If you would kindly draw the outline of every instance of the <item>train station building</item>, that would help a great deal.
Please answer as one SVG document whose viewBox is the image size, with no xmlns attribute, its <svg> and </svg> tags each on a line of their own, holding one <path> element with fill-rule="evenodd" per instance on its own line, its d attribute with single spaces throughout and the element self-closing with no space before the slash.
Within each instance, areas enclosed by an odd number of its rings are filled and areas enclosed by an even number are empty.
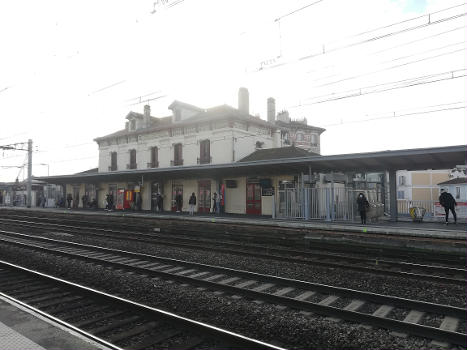
<svg viewBox="0 0 467 350">
<path fill-rule="evenodd" d="M 292 120 L 286 111 L 276 113 L 274 98 L 267 99 L 267 121 L 249 114 L 249 96 L 246 88 L 240 88 L 237 108 L 226 105 L 205 109 L 175 100 L 168 108 L 173 113 L 162 117 L 152 117 L 150 107 L 145 105 L 143 113 L 130 112 L 126 115 L 123 129 L 95 139 L 99 147 L 99 163 L 97 168 L 77 174 L 39 178 L 48 183 L 62 185 L 65 196 L 71 194 L 74 208 L 91 206 L 104 207 L 107 196 L 111 193 L 116 210 L 157 210 L 161 197 L 163 211 L 176 211 L 176 195 L 182 195 L 182 211 L 187 211 L 189 197 L 195 192 L 197 199 L 196 211 L 200 213 L 212 212 L 214 197 L 219 198 L 216 204 L 222 213 L 257 215 L 268 215 L 274 217 L 337 220 L 353 220 L 356 214 L 355 195 L 363 190 L 372 204 L 373 216 L 382 216 L 385 210 L 397 219 L 396 170 L 448 169 L 465 163 L 467 153 L 464 145 L 458 146 L 326 156 L 320 156 L 320 136 L 325 129 L 308 125 L 306 119 Z"/>
</svg>

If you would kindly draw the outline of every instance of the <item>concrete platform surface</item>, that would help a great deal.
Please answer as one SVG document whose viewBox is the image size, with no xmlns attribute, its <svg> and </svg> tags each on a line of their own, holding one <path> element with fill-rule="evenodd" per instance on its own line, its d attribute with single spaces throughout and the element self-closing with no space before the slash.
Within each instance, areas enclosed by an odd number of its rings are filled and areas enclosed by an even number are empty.
<svg viewBox="0 0 467 350">
<path fill-rule="evenodd" d="M 83 336 L 36 313 L 0 295 L 0 349 L 3 350 L 102 350 L 110 350 L 108 348 L 88 339 Z"/>
<path fill-rule="evenodd" d="M 460 240 L 467 240 L 467 225 L 465 221 L 459 222 L 456 226 L 452 221 L 452 217 L 449 225 L 445 225 L 443 221 L 435 222 L 431 221 L 423 222 L 414 222 L 408 218 L 402 218 L 396 222 L 389 221 L 386 217 L 376 222 L 369 222 L 365 225 L 361 225 L 359 222 L 345 221 L 338 221 L 287 219 L 273 219 L 269 216 L 254 216 L 242 214 L 196 214 L 192 217 L 186 213 L 165 212 L 161 213 L 156 213 L 148 211 L 124 211 L 118 210 L 110 211 L 86 209 L 42 208 L 6 207 L 0 207 L 0 212 L 2 209 L 9 210 L 47 212 L 88 215 L 93 216 L 105 216 L 110 217 L 114 216 L 137 217 L 142 217 L 150 219 L 160 219 L 186 221 L 204 222 L 226 224 L 239 224 L 280 227 L 295 229 L 318 230 L 334 232 L 376 233 L 386 235 L 423 237 L 430 238 L 438 238 Z"/>
</svg>

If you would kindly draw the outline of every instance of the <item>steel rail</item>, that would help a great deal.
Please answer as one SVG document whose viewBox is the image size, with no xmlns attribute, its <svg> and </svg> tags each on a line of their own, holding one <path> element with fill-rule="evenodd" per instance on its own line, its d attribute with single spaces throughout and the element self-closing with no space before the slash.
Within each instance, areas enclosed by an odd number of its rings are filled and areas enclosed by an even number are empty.
<svg viewBox="0 0 467 350">
<path fill-rule="evenodd" d="M 109 262 L 104 259 L 82 256 L 66 252 L 54 251 L 53 249 L 33 246 L 35 248 L 61 255 L 77 257 L 101 264 L 106 263 L 121 268 L 130 269 L 145 275 L 152 275 L 191 284 L 200 285 L 209 289 L 223 290 L 235 295 L 243 294 L 252 299 L 259 299 L 297 309 L 304 310 L 339 318 L 378 326 L 398 331 L 407 331 L 411 334 L 460 345 L 466 344 L 466 334 L 442 330 L 438 328 L 405 322 L 338 308 L 330 306 L 326 306 L 306 301 L 302 301 L 291 298 L 223 284 L 162 271 L 153 270 L 118 262 Z M 295 280 L 224 268 L 214 267 L 218 270 L 228 271 L 234 274 L 269 282 L 273 281 L 303 289 L 316 290 L 332 295 L 341 295 L 385 305 L 391 305 L 454 317 L 465 320 L 466 316 L 464 309 L 455 307 L 400 298 L 387 296 L 371 293 Z M 173 259 L 163 259 L 192 267 L 194 264 Z M 29 247 L 29 245 L 19 242 L 12 242 L 12 244 Z M 113 251 L 104 247 L 103 251 Z M 202 264 L 195 264 L 205 267 L 210 266 Z M 136 253 L 121 251 L 132 255 Z"/>
<path fill-rule="evenodd" d="M 58 240 L 38 236 L 38 240 L 54 244 L 59 244 L 117 254 L 139 258 L 149 259 L 171 265 L 179 265 L 192 268 L 203 269 L 214 271 L 217 273 L 234 274 L 250 279 L 256 279 L 261 281 L 285 284 L 302 289 L 313 289 L 330 294 L 341 294 L 358 299 L 362 299 L 382 304 L 388 304 L 403 307 L 409 307 L 427 312 L 443 313 L 452 316 L 467 320 L 467 313 L 461 308 L 397 297 L 339 287 L 276 276 L 241 270 L 169 258 L 140 253 L 91 245 Z M 200 281 L 202 284 L 204 281 L 180 275 L 151 270 L 118 262 L 107 261 L 103 259 L 85 256 L 74 253 L 65 252 L 50 248 L 38 246 L 31 246 L 38 249 L 48 251 L 55 254 L 70 256 L 79 256 L 84 259 L 99 262 L 105 262 L 120 267 L 126 267 L 144 272 L 153 272 L 162 276 L 173 278 L 179 278 L 181 282 Z M 30 243 L 25 243 L 5 240 L 0 237 L 0 241 L 30 247 Z M 29 239 L 36 239 L 36 237 L 29 237 L 25 234 L 17 233 L 13 234 Z M 205 286 L 212 287 L 219 284 L 209 282 Z M 0 230 L 0 233 L 5 233 L 5 231 Z"/>
<path fill-rule="evenodd" d="M 460 276 L 467 276 L 467 269 L 464 269 L 417 264 L 406 262 L 397 262 L 379 259 L 374 259 L 351 257 L 334 254 L 313 253 L 294 250 L 285 250 L 285 254 L 293 254 L 305 256 L 307 258 L 311 257 L 312 260 L 274 254 L 262 253 L 256 250 L 253 257 L 260 258 L 271 259 L 280 261 L 310 265 L 318 265 L 328 267 L 349 269 L 369 273 L 420 279 L 425 280 L 442 283 L 450 283 L 464 286 L 467 282 L 466 278 L 460 278 L 448 277 L 423 273 L 400 271 L 395 271 L 382 268 L 377 268 L 372 266 L 388 265 L 404 269 L 419 269 L 448 274 L 456 274 Z M 80 230 L 104 231 L 107 233 L 90 233 L 94 235 L 105 236 L 111 235 L 114 238 L 159 244 L 194 249 L 206 249 L 206 246 L 199 244 L 189 244 L 156 239 L 160 235 L 152 235 L 132 232 L 132 237 L 121 237 L 119 233 L 125 234 L 127 232 L 105 229 L 99 229 L 88 227 L 81 227 Z M 247 250 L 242 251 L 219 247 L 208 247 L 209 249 L 220 252 L 238 255 L 250 256 L 253 254 Z M 280 253 L 284 253 L 284 250 L 273 248 L 268 248 L 256 246 L 245 246 L 229 243 L 229 245 L 237 247 L 241 249 L 256 249 L 261 248 L 267 251 L 271 251 Z M 334 262 L 316 260 L 313 258 L 336 259 L 346 262 L 363 263 L 371 266 L 365 266 L 351 265 Z M 78 227 L 58 224 L 40 223 L 38 225 L 49 225 L 64 228 L 78 229 Z M 143 236 L 144 238 L 135 237 L 135 235 Z"/>
<path fill-rule="evenodd" d="M 57 221 L 58 219 L 53 218 L 45 216 L 43 217 L 37 217 L 26 215 L 22 216 L 18 215 L 10 215 L 11 216 L 23 218 L 25 216 L 31 219 L 36 219 L 48 221 Z M 444 263 L 454 263 L 458 264 L 458 261 L 453 261 L 451 255 L 449 255 L 449 259 L 447 258 L 442 258 L 437 255 L 436 259 L 431 256 L 431 260 Z M 316 249 L 323 249 L 327 250 L 331 249 L 334 250 L 336 249 L 346 252 L 350 249 L 343 249 L 343 247 L 333 247 L 329 248 L 327 244 L 319 243 L 319 246 L 313 248 Z M 88 229 L 96 230 L 100 230 L 106 232 L 111 232 L 125 234 L 129 233 L 126 231 L 120 231 L 112 229 L 88 227 Z M 384 256 L 400 258 L 402 256 L 407 257 L 406 252 L 402 252 L 398 251 L 398 253 L 392 253 L 390 254 L 384 253 Z M 373 254 L 377 255 L 381 255 L 381 249 L 376 247 L 375 248 L 367 247 L 366 246 L 365 251 L 373 252 Z M 134 234 L 135 224 L 130 225 L 122 223 L 119 223 L 119 226 L 127 227 Z M 427 258 L 427 253 L 411 252 L 412 258 L 414 254 L 418 256 L 420 255 Z M 463 266 L 465 266 L 465 256 L 456 255 L 455 257 L 458 259 L 462 259 L 463 263 Z M 67 221 L 72 223 L 77 222 L 81 226 L 82 222 L 76 220 L 70 219 L 64 219 Z M 141 225 L 138 227 L 146 230 L 151 229 L 150 225 Z M 97 225 L 102 226 L 102 222 L 88 221 L 90 223 Z M 79 213 L 77 214 L 86 217 L 90 214 L 83 213 Z M 154 236 L 151 234 L 146 234 L 139 232 L 138 234 L 149 236 Z M 355 253 L 351 248 L 350 252 Z M 64 224 L 63 227 L 67 227 Z M 224 241 L 223 244 L 226 244 Z M 226 243 L 231 244 L 233 243 Z"/>
<path fill-rule="evenodd" d="M 171 324 L 180 325 L 188 329 L 196 330 L 220 340 L 226 340 L 231 344 L 243 347 L 246 349 L 271 350 L 287 350 L 284 348 L 277 346 L 241 335 L 218 327 L 194 320 L 160 309 L 159 309 L 130 300 L 72 282 L 23 267 L 6 261 L 0 260 L 0 264 L 54 282 L 95 296 L 126 307 L 129 307 L 145 314 L 151 314 L 156 316 Z M 55 318 L 56 321 L 73 329 L 84 335 L 88 336 L 88 333 L 68 323 Z M 92 339 L 117 349 L 122 349 L 90 334 Z M 46 317 L 53 319 L 54 317 L 46 313 L 38 311 Z M 20 302 L 26 306 L 27 304 Z"/>
</svg>

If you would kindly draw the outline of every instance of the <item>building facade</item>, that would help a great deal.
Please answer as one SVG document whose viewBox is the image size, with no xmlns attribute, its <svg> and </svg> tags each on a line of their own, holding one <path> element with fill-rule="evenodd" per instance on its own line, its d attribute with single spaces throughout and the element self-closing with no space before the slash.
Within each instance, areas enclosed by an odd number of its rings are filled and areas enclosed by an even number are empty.
<svg viewBox="0 0 467 350">
<path fill-rule="evenodd" d="M 271 97 L 267 102 L 268 112 L 267 121 L 249 114 L 249 94 L 245 88 L 240 88 L 238 98 L 238 109 L 225 105 L 205 109 L 176 100 L 168 107 L 171 112 L 169 116 L 157 117 L 151 116 L 150 106 L 146 105 L 143 113 L 130 112 L 126 117 L 125 127 L 117 132 L 95 139 L 99 148 L 99 161 L 97 172 L 102 173 L 204 165 L 227 164 L 238 162 L 256 151 L 281 148 L 293 149 L 295 156 L 319 154 L 320 148 L 320 136 L 324 129 L 307 125 L 306 119 L 297 123 L 289 118 L 287 112 L 275 113 L 275 101 Z M 190 179 L 174 179 L 155 176 L 149 182 L 139 178 L 129 182 L 114 182 L 91 184 L 68 184 L 66 192 L 72 194 L 74 207 L 81 207 L 80 200 L 85 196 L 87 200 L 96 199 L 98 206 L 103 208 L 106 195 L 110 193 L 114 197 L 117 209 L 140 208 L 146 210 L 153 210 L 157 207 L 156 198 L 163 197 L 163 210 L 175 210 L 175 198 L 180 192 L 184 200 L 183 210 L 187 209 L 187 198 L 194 192 L 198 199 L 197 208 L 198 212 L 209 212 L 213 206 L 214 193 L 221 198 L 220 205 L 223 210 L 232 213 L 265 214 L 272 212 L 270 200 L 267 195 L 263 196 L 261 190 L 261 181 L 267 180 L 268 184 L 277 184 L 283 179 L 248 177 L 233 177 L 228 179 L 213 177 Z"/>
</svg>

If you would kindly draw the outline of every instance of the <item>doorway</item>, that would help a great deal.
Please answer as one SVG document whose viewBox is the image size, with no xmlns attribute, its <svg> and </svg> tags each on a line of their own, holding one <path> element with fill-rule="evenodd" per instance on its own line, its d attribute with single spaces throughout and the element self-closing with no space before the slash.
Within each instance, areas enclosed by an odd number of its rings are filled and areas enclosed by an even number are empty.
<svg viewBox="0 0 467 350">
<path fill-rule="evenodd" d="M 246 204 L 246 214 L 253 215 L 261 215 L 261 187 L 259 183 L 247 183 Z"/>
<path fill-rule="evenodd" d="M 176 198 L 177 193 L 181 193 L 183 199 L 183 185 L 181 184 L 172 184 L 172 196 L 171 205 L 171 209 L 174 213 L 177 209 L 176 202 L 175 198 Z M 183 208 L 183 203 L 182 206 Z"/>
<path fill-rule="evenodd" d="M 199 185 L 198 206 L 198 212 L 201 213 L 208 213 L 210 212 L 211 204 L 211 181 L 209 180 L 201 180 L 203 181 L 199 181 Z"/>
</svg>

